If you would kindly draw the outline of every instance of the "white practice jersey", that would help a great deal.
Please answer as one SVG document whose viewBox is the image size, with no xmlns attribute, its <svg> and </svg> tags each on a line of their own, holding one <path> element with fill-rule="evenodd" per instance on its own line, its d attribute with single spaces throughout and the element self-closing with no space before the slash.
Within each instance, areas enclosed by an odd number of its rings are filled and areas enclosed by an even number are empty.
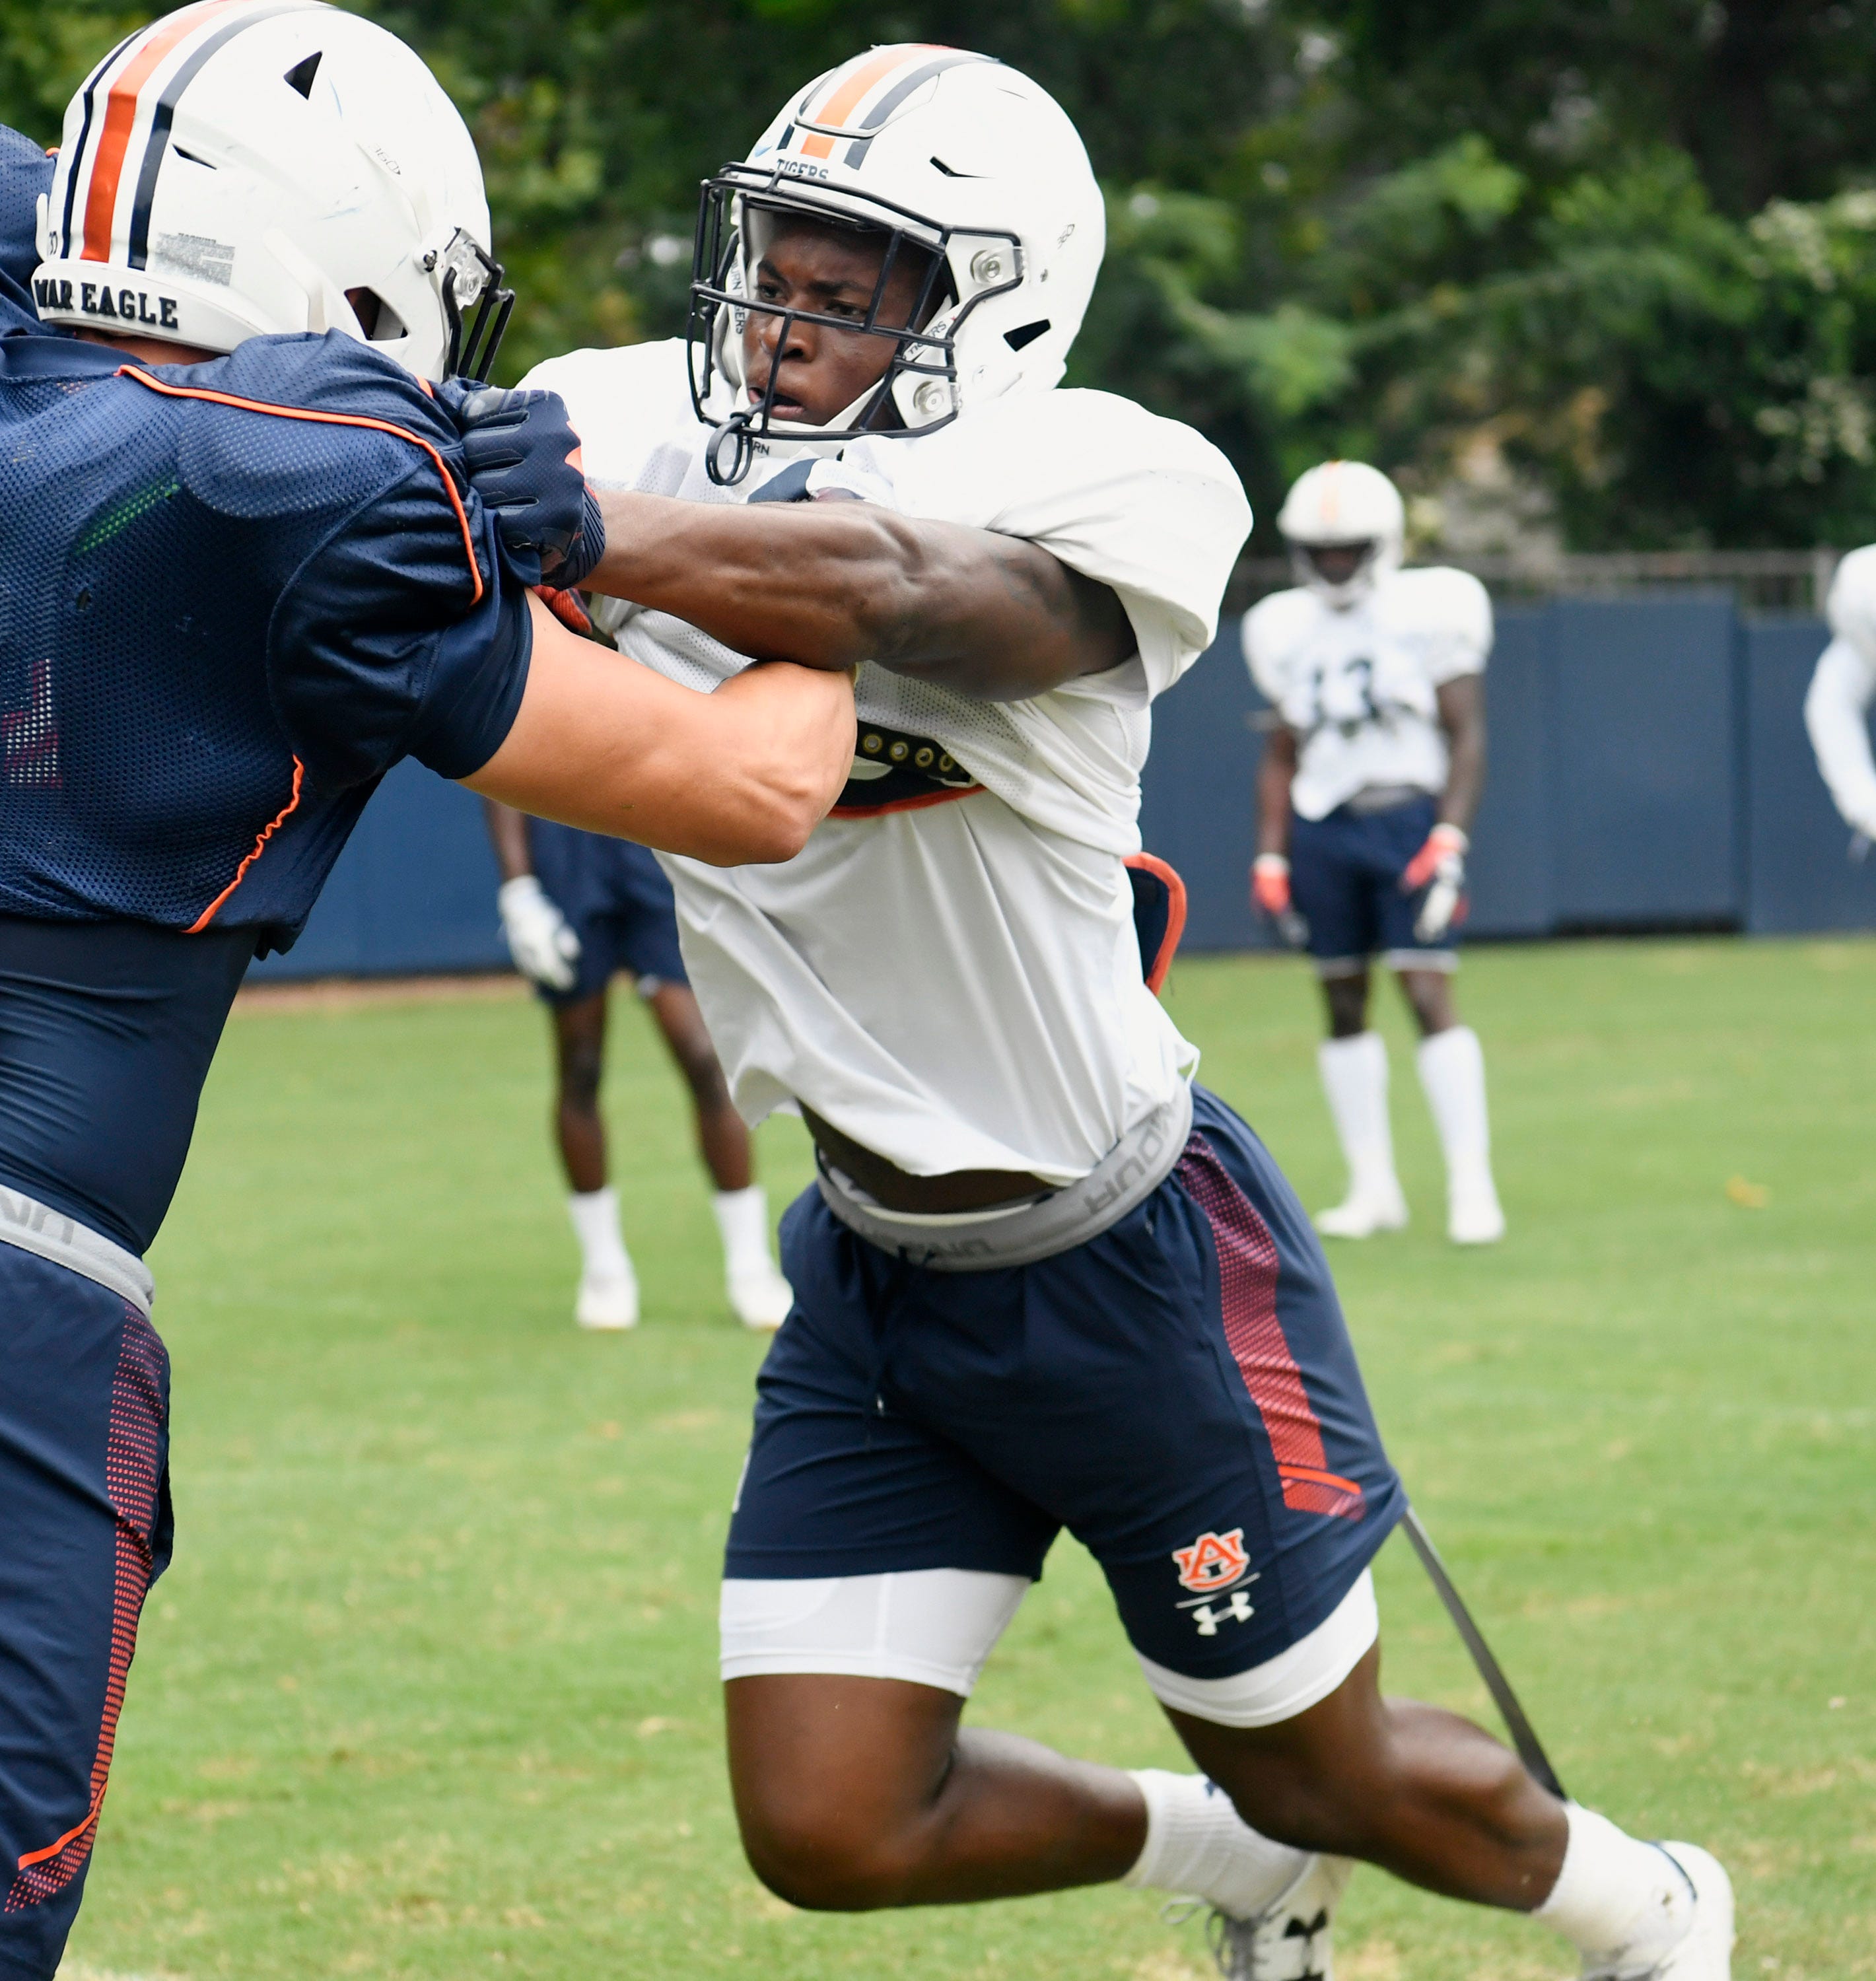
<svg viewBox="0 0 1876 1981">
<path fill-rule="evenodd" d="M 1868 713 L 1876 698 L 1876 545 L 1850 552 L 1837 568 L 1826 611 L 1834 637 L 1820 659 L 1804 703 L 1804 717 L 1821 774 L 1844 821 L 1868 836 L 1876 839 L 1876 761 L 1872 756 Z"/>
<path fill-rule="evenodd" d="M 1448 681 L 1484 670 L 1493 639 L 1492 610 L 1484 587 L 1470 574 L 1448 567 L 1385 571 L 1354 604 L 1338 610 L 1308 587 L 1288 589 L 1263 598 L 1244 616 L 1241 643 L 1253 681 L 1301 741 L 1291 800 L 1298 814 L 1312 821 L 1324 817 L 1366 787 L 1406 787 L 1438 794 L 1448 774 L 1448 748 L 1438 721 L 1435 690 Z"/>
<path fill-rule="evenodd" d="M 1138 850 L 1139 775 L 1151 737 L 1150 704 L 1211 643 L 1224 585 L 1251 523 L 1247 502 L 1229 463 L 1198 434 L 1111 395 L 1088 391 L 1013 392 L 931 433 L 775 451 L 733 491 L 711 485 L 702 467 L 703 428 L 684 398 L 684 350 L 678 343 L 572 354 L 529 375 L 566 398 L 592 481 L 706 501 L 745 501 L 807 458 L 811 491 L 839 488 L 915 515 L 1027 538 L 1119 594 L 1138 641 L 1136 655 L 1112 670 L 1025 701 L 992 704 L 863 666 L 854 781 L 802 853 L 786 864 L 726 870 L 668 856 L 686 963 L 741 1112 L 752 1121 L 795 1100 L 910 1174 L 1016 1169 L 1063 1184 L 1083 1176 L 1190 1076 L 1198 1058 L 1144 984 L 1124 857 Z M 625 652 L 681 684 L 709 691 L 748 660 L 671 615 L 601 601 L 598 618 Z M 901 766 L 925 779 L 907 796 Z"/>
</svg>

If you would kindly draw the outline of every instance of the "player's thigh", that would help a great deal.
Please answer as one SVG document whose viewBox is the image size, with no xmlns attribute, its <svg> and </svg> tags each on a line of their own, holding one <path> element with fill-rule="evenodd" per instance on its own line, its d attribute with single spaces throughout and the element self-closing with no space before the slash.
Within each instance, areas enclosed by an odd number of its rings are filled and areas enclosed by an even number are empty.
<svg viewBox="0 0 1876 1981">
<path fill-rule="evenodd" d="M 1018 1272 L 955 1275 L 946 1296 L 928 1274 L 919 1327 L 905 1330 L 885 1394 L 909 1393 L 994 1476 L 1071 1529 L 1100 1561 L 1148 1680 L 1165 1703 L 1179 1708 L 1288 1650 L 1331 1619 L 1399 1513 L 1401 1488 L 1381 1447 L 1321 1249 L 1299 1204 L 1251 1130 L 1209 1094 L 1196 1095 L 1194 1137 L 1159 1191 L 1095 1240 Z"/>
<path fill-rule="evenodd" d="M 167 1356 L 148 1320 L 118 1296 L 61 1267 L 0 1244 L 0 1973 L 51 1976 L 82 1890 L 142 1600 L 168 1560 Z"/>
<path fill-rule="evenodd" d="M 1361 856 L 1354 822 L 1340 811 L 1321 821 L 1296 817 L 1292 823 L 1291 848 L 1292 901 L 1307 927 L 1306 949 L 1325 981 L 1365 977 L 1368 958 L 1377 947 L 1375 877 Z"/>
</svg>

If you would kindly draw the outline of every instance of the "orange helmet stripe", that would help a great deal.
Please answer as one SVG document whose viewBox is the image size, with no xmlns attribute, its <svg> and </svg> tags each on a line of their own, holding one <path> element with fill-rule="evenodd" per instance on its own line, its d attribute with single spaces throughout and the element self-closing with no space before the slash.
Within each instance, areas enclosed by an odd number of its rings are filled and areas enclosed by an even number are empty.
<svg viewBox="0 0 1876 1981">
<path fill-rule="evenodd" d="M 848 74 L 811 121 L 815 125 L 844 128 L 845 122 L 871 89 L 911 56 L 939 51 L 943 45 L 896 45 L 879 52 Z M 831 154 L 835 138 L 819 131 L 809 132 L 799 147 L 802 156 L 825 158 Z"/>
<path fill-rule="evenodd" d="M 185 8 L 152 31 L 112 83 L 85 204 L 83 247 L 80 258 L 104 262 L 110 258 L 114 216 L 122 171 L 138 111 L 141 89 L 165 57 L 205 23 L 249 0 L 202 0 L 202 4 Z"/>
</svg>

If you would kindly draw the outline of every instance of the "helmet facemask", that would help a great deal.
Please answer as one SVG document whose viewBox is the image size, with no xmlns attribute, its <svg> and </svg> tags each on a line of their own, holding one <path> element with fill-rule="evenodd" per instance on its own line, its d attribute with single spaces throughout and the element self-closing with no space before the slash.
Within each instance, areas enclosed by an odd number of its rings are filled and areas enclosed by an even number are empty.
<svg viewBox="0 0 1876 1981">
<path fill-rule="evenodd" d="M 515 291 L 502 285 L 505 271 L 467 231 L 458 228 L 441 251 L 432 251 L 423 256 L 421 265 L 427 273 L 442 267 L 438 282 L 448 337 L 445 377 L 471 385 L 485 385 L 515 303 Z"/>
<path fill-rule="evenodd" d="M 1315 542 L 1292 540 L 1288 544 L 1292 574 L 1298 584 L 1315 591 L 1338 608 L 1348 605 L 1372 587 L 1381 568 L 1384 545 L 1381 538 L 1371 538 Z"/>
<path fill-rule="evenodd" d="M 977 304 L 1020 285 L 1023 250 L 1013 232 L 952 228 L 884 199 L 846 188 L 821 193 L 777 168 L 733 163 L 704 185 L 695 245 L 688 338 L 692 400 L 700 418 L 718 428 L 705 454 L 708 473 L 720 485 L 733 485 L 746 476 L 756 452 L 775 443 L 843 442 L 884 430 L 931 431 L 956 418 L 959 404 L 955 339 Z M 751 318 L 761 314 L 777 318 L 776 352 L 785 351 L 795 325 L 808 323 L 830 332 L 882 339 L 891 346 L 881 375 L 827 425 L 777 415 L 778 358 L 759 399 L 724 409 L 718 379 L 746 399 L 748 375 L 743 341 Z M 793 222 L 879 243 L 879 264 L 865 315 L 858 318 L 757 299 L 751 273 L 765 236 Z M 885 309 L 895 278 L 909 266 L 918 272 L 918 285 L 908 308 Z"/>
</svg>

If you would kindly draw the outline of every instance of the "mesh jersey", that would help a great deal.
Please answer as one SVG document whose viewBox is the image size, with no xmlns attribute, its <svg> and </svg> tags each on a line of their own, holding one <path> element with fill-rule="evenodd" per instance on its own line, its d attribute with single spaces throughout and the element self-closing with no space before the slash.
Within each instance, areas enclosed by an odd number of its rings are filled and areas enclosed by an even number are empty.
<svg viewBox="0 0 1876 1981">
<path fill-rule="evenodd" d="M 41 332 L 32 301 L 31 280 L 40 259 L 36 235 L 36 205 L 40 195 L 49 193 L 53 173 L 52 161 L 42 148 L 13 129 L 0 125 L 0 337 Z"/>
<path fill-rule="evenodd" d="M 785 864 L 722 870 L 671 857 L 686 963 L 740 1109 L 752 1119 L 796 1099 L 863 1145 L 915 1174 L 980 1168 L 1028 1171 L 1058 1184 L 1081 1176 L 1175 1090 L 1197 1058 L 1145 984 L 1125 856 L 1138 848 L 1139 772 L 1150 741 L 1150 704 L 1209 644 L 1220 595 L 1250 521 L 1241 488 L 1225 458 L 1193 431 L 1104 393 L 1011 392 L 929 434 L 774 448 L 736 490 L 715 489 L 703 472 L 698 425 L 683 398 L 682 346 L 647 345 L 554 360 L 530 378 L 566 398 L 592 481 L 701 501 L 773 501 L 839 488 L 905 513 L 1024 537 L 1115 590 L 1128 610 L 1138 651 L 1119 667 L 1025 701 L 992 704 L 865 665 L 856 684 L 861 730 L 851 782 L 802 853 Z M 684 621 L 601 600 L 594 614 L 628 654 L 683 684 L 708 690 L 748 662 Z"/>
<path fill-rule="evenodd" d="M 471 774 L 494 754 L 519 708 L 530 648 L 525 588 L 499 566 L 497 532 L 462 475 L 455 427 L 408 372 L 354 340 L 337 335 L 252 339 L 229 356 L 192 367 L 127 368 L 124 354 L 76 339 L 0 338 L 0 914 L 72 922 L 125 918 L 173 930 L 252 927 L 258 953 L 292 942 L 377 779 L 405 754 L 454 778 Z"/>
<path fill-rule="evenodd" d="M 1489 598 L 1476 578 L 1456 569 L 1438 567 L 1385 572 L 1354 604 L 1338 609 L 1307 587 L 1274 593 L 1251 608 L 1242 621 L 1242 648 L 1254 681 L 1300 739 L 1298 766 L 1291 792 L 1295 808 L 1304 818 L 1320 819 L 1365 788 L 1400 785 L 1438 793 L 1447 779 L 1448 751 L 1438 718 L 1437 687 L 1485 668 L 1494 632 Z"/>
</svg>

